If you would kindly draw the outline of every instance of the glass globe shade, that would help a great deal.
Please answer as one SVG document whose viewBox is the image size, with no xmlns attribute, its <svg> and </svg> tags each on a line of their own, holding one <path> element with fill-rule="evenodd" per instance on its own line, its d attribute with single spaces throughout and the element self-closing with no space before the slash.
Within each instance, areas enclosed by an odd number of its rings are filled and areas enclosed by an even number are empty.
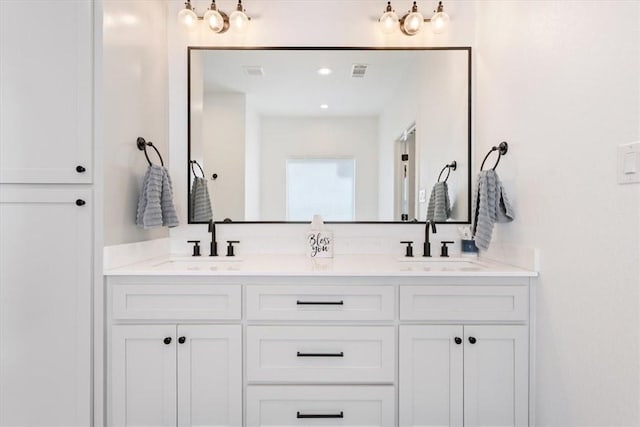
<svg viewBox="0 0 640 427">
<path fill-rule="evenodd" d="M 414 35 L 419 32 L 423 24 L 424 20 L 423 16 L 418 12 L 413 12 L 406 16 L 403 24 L 403 28 L 408 35 Z"/>
<path fill-rule="evenodd" d="M 444 12 L 435 13 L 431 19 L 432 31 L 437 34 L 445 32 L 448 26 L 450 19 L 448 15 Z"/>
<path fill-rule="evenodd" d="M 178 17 L 178 21 L 182 24 L 187 27 L 193 27 L 196 23 L 198 18 L 194 11 L 190 9 L 186 8 L 184 8 L 179 12 Z"/>
<path fill-rule="evenodd" d="M 379 20 L 382 31 L 386 34 L 390 34 L 394 32 L 397 28 L 399 19 L 396 13 L 392 11 L 383 13 Z"/>
<path fill-rule="evenodd" d="M 222 15 L 216 10 L 209 9 L 205 14 L 203 19 L 207 24 L 211 30 L 217 33 L 221 32 L 224 27 L 224 19 Z"/>
<path fill-rule="evenodd" d="M 237 11 L 232 12 L 229 18 L 231 26 L 236 30 L 241 32 L 245 30 L 249 23 L 249 18 L 244 12 L 236 10 Z"/>
</svg>

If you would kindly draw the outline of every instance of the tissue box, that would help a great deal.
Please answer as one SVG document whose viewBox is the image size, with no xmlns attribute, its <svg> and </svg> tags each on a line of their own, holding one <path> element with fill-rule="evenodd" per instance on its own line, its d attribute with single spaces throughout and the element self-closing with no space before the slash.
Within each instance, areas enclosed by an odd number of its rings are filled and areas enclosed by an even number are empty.
<svg viewBox="0 0 640 427">
<path fill-rule="evenodd" d="M 306 239 L 309 258 L 333 258 L 333 233 L 326 231 L 309 231 Z"/>
</svg>

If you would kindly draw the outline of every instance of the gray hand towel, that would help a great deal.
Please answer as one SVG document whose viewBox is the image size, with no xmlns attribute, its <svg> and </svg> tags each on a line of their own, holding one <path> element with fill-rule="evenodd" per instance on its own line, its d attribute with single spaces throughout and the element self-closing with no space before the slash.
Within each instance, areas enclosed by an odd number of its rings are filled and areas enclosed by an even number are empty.
<svg viewBox="0 0 640 427">
<path fill-rule="evenodd" d="M 150 165 L 146 173 L 143 182 L 138 204 L 136 219 L 136 224 L 140 227 L 146 229 L 163 226 L 174 227 L 178 225 L 178 220 L 177 215 L 173 201 L 172 184 L 168 171 L 165 167 L 157 165 Z"/>
<path fill-rule="evenodd" d="M 477 247 L 485 250 L 488 249 L 491 240 L 493 228 L 496 222 L 511 222 L 514 218 L 514 213 L 497 173 L 493 170 L 480 171 L 477 181 L 476 205 L 474 228 L 474 239 Z"/>
<path fill-rule="evenodd" d="M 446 182 L 437 182 L 433 187 L 429 200 L 426 219 L 439 222 L 445 222 L 451 215 L 451 209 L 448 186 Z"/>
<path fill-rule="evenodd" d="M 213 219 L 213 216 L 210 198 L 207 186 L 207 179 L 200 177 L 194 177 L 190 195 L 190 204 L 191 220 L 198 222 L 208 222 Z"/>
</svg>

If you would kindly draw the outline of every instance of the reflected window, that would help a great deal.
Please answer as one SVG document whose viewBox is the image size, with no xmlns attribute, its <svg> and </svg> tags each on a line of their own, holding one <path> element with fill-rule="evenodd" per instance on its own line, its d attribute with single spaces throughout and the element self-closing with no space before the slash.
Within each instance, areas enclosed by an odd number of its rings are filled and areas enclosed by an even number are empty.
<svg viewBox="0 0 640 427">
<path fill-rule="evenodd" d="M 311 221 L 314 214 L 320 214 L 325 221 L 355 221 L 355 158 L 297 158 L 287 160 L 286 169 L 287 215 L 287 221 Z"/>
</svg>

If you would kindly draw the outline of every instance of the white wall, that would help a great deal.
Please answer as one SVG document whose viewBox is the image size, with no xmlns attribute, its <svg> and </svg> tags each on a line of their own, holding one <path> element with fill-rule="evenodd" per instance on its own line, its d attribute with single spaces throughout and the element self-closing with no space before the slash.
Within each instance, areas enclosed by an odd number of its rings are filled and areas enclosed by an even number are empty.
<svg viewBox="0 0 640 427">
<path fill-rule="evenodd" d="M 496 226 L 495 241 L 540 248 L 542 273 L 536 285 L 537 300 L 536 401 L 536 426 L 639 426 L 638 288 L 640 280 L 639 263 L 639 185 L 620 186 L 616 182 L 616 145 L 640 139 L 639 118 L 639 2 L 590 2 L 484 1 L 477 9 L 477 66 L 476 161 L 481 161 L 487 149 L 504 139 L 510 143 L 509 152 L 497 168 L 516 209 L 516 222 Z"/>
<path fill-rule="evenodd" d="M 331 117 L 327 118 L 293 117 L 261 117 L 261 160 L 260 164 L 261 182 L 261 220 L 281 221 L 286 219 L 286 170 L 285 165 L 288 158 L 319 157 L 351 157 L 355 159 L 356 166 L 355 195 L 355 219 L 363 221 L 377 221 L 378 141 L 378 117 Z"/>
<path fill-rule="evenodd" d="M 244 219 L 245 185 L 245 132 L 246 98 L 244 94 L 232 93 L 218 93 L 206 92 L 204 96 L 203 123 L 202 135 L 203 141 L 203 169 L 208 180 L 214 172 L 218 175 L 217 179 L 209 182 L 208 187 L 213 209 L 214 221 L 221 221 L 228 217 L 234 220 Z"/>
<path fill-rule="evenodd" d="M 245 220 L 250 221 L 260 221 L 260 205 L 261 201 L 260 188 L 260 174 L 261 170 L 260 161 L 261 149 L 260 145 L 261 133 L 261 118 L 257 111 L 251 107 L 251 101 L 250 96 L 247 96 L 245 124 L 246 139 L 245 144 Z"/>
<path fill-rule="evenodd" d="M 468 142 L 468 118 L 467 51 L 436 51 L 421 59 L 420 68 L 429 78 L 420 82 L 418 99 L 420 107 L 418 111 L 416 134 L 418 167 L 420 174 L 418 178 L 418 187 L 426 190 L 427 202 L 433 186 L 437 182 L 439 173 L 445 165 L 455 160 L 457 164 L 456 171 L 451 171 L 447 182 L 450 191 L 452 207 L 451 220 L 467 219 L 469 206 L 467 186 L 469 161 Z M 426 216 L 428 203 L 423 203 L 419 203 L 419 217 L 422 221 Z"/>
<path fill-rule="evenodd" d="M 416 123 L 420 106 L 415 88 L 419 86 L 418 73 L 409 72 L 406 77 L 397 83 L 397 89 L 393 92 L 399 95 L 391 98 L 379 116 L 379 179 L 378 183 L 379 189 L 378 210 L 380 218 L 394 218 L 396 213 L 394 207 L 396 203 L 401 199 L 395 190 L 395 164 L 393 160 L 396 155 L 394 147 L 404 131 L 408 129 L 412 124 Z"/>
<path fill-rule="evenodd" d="M 161 0 L 135 0 L 129 1 L 103 0 L 103 66 L 101 71 L 103 78 L 103 104 L 96 109 L 103 111 L 102 122 L 104 151 L 104 244 L 111 245 L 148 240 L 168 236 L 168 229 L 144 230 L 135 226 L 136 209 L 142 180 L 148 166 L 144 154 L 136 148 L 136 139 L 140 136 L 154 143 L 164 158 L 165 166 L 169 161 L 168 135 L 167 16 L 166 3 Z M 152 149 L 148 152 L 152 161 L 158 162 Z M 185 163 L 180 165 L 181 174 L 184 169 Z M 184 222 L 186 215 L 181 217 Z"/>
</svg>

